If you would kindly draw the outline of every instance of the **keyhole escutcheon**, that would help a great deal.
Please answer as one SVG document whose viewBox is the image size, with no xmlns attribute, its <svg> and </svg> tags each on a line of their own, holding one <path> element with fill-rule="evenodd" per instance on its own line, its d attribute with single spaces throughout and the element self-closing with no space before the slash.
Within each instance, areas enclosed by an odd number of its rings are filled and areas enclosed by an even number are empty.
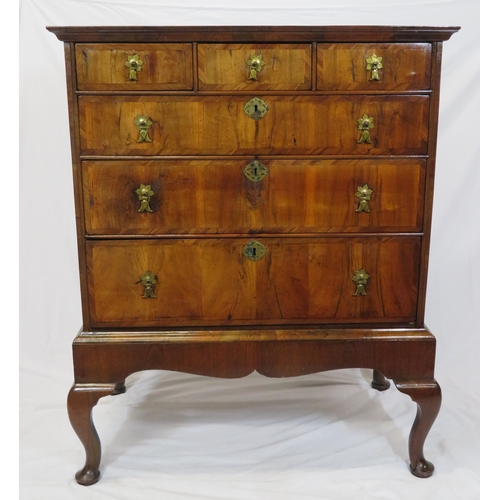
<svg viewBox="0 0 500 500">
<path fill-rule="evenodd" d="M 267 175 L 269 171 L 267 167 L 264 164 L 257 160 L 254 160 L 245 166 L 243 173 L 244 172 L 245 177 L 253 182 L 259 182 L 263 180 Z"/>
<path fill-rule="evenodd" d="M 267 248 L 260 241 L 254 240 L 249 242 L 244 246 L 243 251 L 243 255 L 252 261 L 257 261 L 263 258 L 267 251 Z"/>
<path fill-rule="evenodd" d="M 258 97 L 254 97 L 247 102 L 244 107 L 244 110 L 247 115 L 248 116 L 256 121 L 264 117 L 267 112 L 269 108 L 266 102 Z"/>
</svg>

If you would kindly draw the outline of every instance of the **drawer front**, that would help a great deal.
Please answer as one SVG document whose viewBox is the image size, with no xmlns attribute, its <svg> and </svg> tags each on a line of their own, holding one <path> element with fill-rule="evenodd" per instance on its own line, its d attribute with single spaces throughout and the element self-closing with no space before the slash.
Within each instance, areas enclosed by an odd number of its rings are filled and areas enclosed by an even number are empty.
<svg viewBox="0 0 500 500">
<path fill-rule="evenodd" d="M 76 44 L 77 81 L 79 90 L 191 90 L 193 86 L 193 68 L 192 45 L 188 43 L 170 44 Z"/>
<path fill-rule="evenodd" d="M 425 172 L 425 160 L 388 160 L 254 160 L 250 158 L 246 160 L 211 160 L 89 161 L 82 162 L 86 228 L 87 234 L 176 234 L 199 233 L 268 233 L 420 231 L 422 224 L 422 218 Z"/>
<path fill-rule="evenodd" d="M 299 90 L 311 90 L 311 44 L 198 44 L 198 55 L 199 89 L 204 90 Z"/>
<path fill-rule="evenodd" d="M 278 154 L 313 154 L 372 155 L 381 154 L 408 155 L 427 154 L 429 96 L 261 96 L 268 107 L 267 113 L 257 120 L 245 113 L 249 100 L 249 96 L 161 96 L 143 96 L 139 97 L 121 96 L 83 96 L 79 98 L 81 152 L 87 155 L 177 155 Z"/>
<path fill-rule="evenodd" d="M 87 242 L 87 262 L 89 273 L 89 295 L 91 322 L 95 327 L 159 327 L 215 325 L 356 323 L 371 322 L 410 322 L 415 320 L 420 249 L 420 237 L 298 238 L 263 238 L 256 240 L 247 238 L 144 240 Z"/>
<path fill-rule="evenodd" d="M 431 62 L 431 44 L 361 44 L 341 43 L 331 44 L 319 43 L 317 51 L 317 84 L 318 90 L 366 90 L 370 91 L 383 90 L 424 90 L 430 88 Z"/>
</svg>

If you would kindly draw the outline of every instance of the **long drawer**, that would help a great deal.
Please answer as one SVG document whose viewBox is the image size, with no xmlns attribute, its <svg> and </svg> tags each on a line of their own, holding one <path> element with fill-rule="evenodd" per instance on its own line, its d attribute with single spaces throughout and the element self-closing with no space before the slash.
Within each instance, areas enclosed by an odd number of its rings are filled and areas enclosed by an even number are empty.
<svg viewBox="0 0 500 500">
<path fill-rule="evenodd" d="M 426 161 L 414 159 L 320 160 L 265 159 L 258 160 L 244 159 L 203 160 L 87 161 L 82 162 L 86 229 L 88 234 L 112 235 L 119 234 L 255 233 L 374 232 L 401 232 L 420 231 L 422 224 L 423 201 Z"/>
<path fill-rule="evenodd" d="M 83 155 L 197 155 L 264 154 L 419 155 L 427 153 L 429 106 L 429 95 L 375 95 L 295 96 L 271 95 L 259 96 L 266 104 L 261 108 L 249 95 L 217 96 L 83 96 L 79 96 L 80 138 Z M 259 118 L 248 114 L 256 105 Z"/>
<path fill-rule="evenodd" d="M 419 269 L 420 237 L 394 237 L 268 238 L 243 238 L 88 241 L 87 252 L 91 322 L 94 327 L 163 327 L 204 325 L 309 324 L 381 322 L 410 322 L 415 320 Z"/>
</svg>

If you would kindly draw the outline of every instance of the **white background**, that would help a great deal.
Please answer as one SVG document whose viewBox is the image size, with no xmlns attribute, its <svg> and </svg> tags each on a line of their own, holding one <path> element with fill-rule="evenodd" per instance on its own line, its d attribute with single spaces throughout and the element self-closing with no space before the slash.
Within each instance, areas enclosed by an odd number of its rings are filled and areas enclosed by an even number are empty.
<svg viewBox="0 0 500 500">
<path fill-rule="evenodd" d="M 357 499 L 479 499 L 479 1 L 467 0 L 348 0 L 229 1 L 169 0 L 22 0 L 20 6 L 20 175 L 19 179 L 20 255 L 20 498 L 41 500 L 96 499 Z M 132 375 L 126 395 L 101 400 L 93 414 L 103 445 L 102 480 L 88 489 L 75 484 L 73 474 L 84 464 L 83 449 L 66 418 L 65 399 L 72 382 L 71 342 L 81 325 L 81 319 L 63 45 L 44 26 L 101 25 L 397 25 L 462 26 L 461 30 L 444 44 L 434 212 L 425 322 L 438 339 L 436 377 L 443 389 L 443 408 L 426 442 L 426 456 L 437 466 L 434 477 L 420 481 L 407 472 L 407 439 L 416 405 L 393 388 L 383 394 L 369 389 L 367 370 L 344 370 L 291 379 L 271 380 L 255 374 L 243 379 L 226 381 L 169 372 L 151 372 Z M 497 129 L 482 130 L 495 145 Z M 4 196 L 5 208 L 10 209 L 8 196 Z"/>
</svg>

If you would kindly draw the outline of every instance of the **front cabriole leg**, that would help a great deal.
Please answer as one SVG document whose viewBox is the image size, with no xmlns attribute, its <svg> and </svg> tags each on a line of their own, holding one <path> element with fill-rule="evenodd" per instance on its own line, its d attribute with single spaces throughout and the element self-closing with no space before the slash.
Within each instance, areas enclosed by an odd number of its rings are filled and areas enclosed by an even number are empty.
<svg viewBox="0 0 500 500">
<path fill-rule="evenodd" d="M 433 473 L 434 469 L 434 465 L 426 460 L 424 456 L 423 449 L 425 440 L 439 412 L 441 404 L 441 390 L 437 382 L 433 379 L 429 380 L 407 381 L 394 381 L 398 390 L 410 396 L 413 401 L 417 403 L 417 412 L 415 420 L 410 433 L 409 442 L 410 470 L 415 477 L 424 478 L 430 477 Z"/>
<path fill-rule="evenodd" d="M 86 459 L 84 467 L 76 473 L 75 477 L 77 482 L 82 485 L 91 485 L 97 482 L 100 476 L 99 467 L 101 459 L 101 446 L 99 438 L 92 419 L 92 410 L 99 400 L 102 397 L 112 394 L 115 389 L 115 384 L 75 384 L 71 389 L 68 395 L 68 412 L 70 421 L 72 426 L 82 443 L 84 447 L 86 455 Z"/>
</svg>

